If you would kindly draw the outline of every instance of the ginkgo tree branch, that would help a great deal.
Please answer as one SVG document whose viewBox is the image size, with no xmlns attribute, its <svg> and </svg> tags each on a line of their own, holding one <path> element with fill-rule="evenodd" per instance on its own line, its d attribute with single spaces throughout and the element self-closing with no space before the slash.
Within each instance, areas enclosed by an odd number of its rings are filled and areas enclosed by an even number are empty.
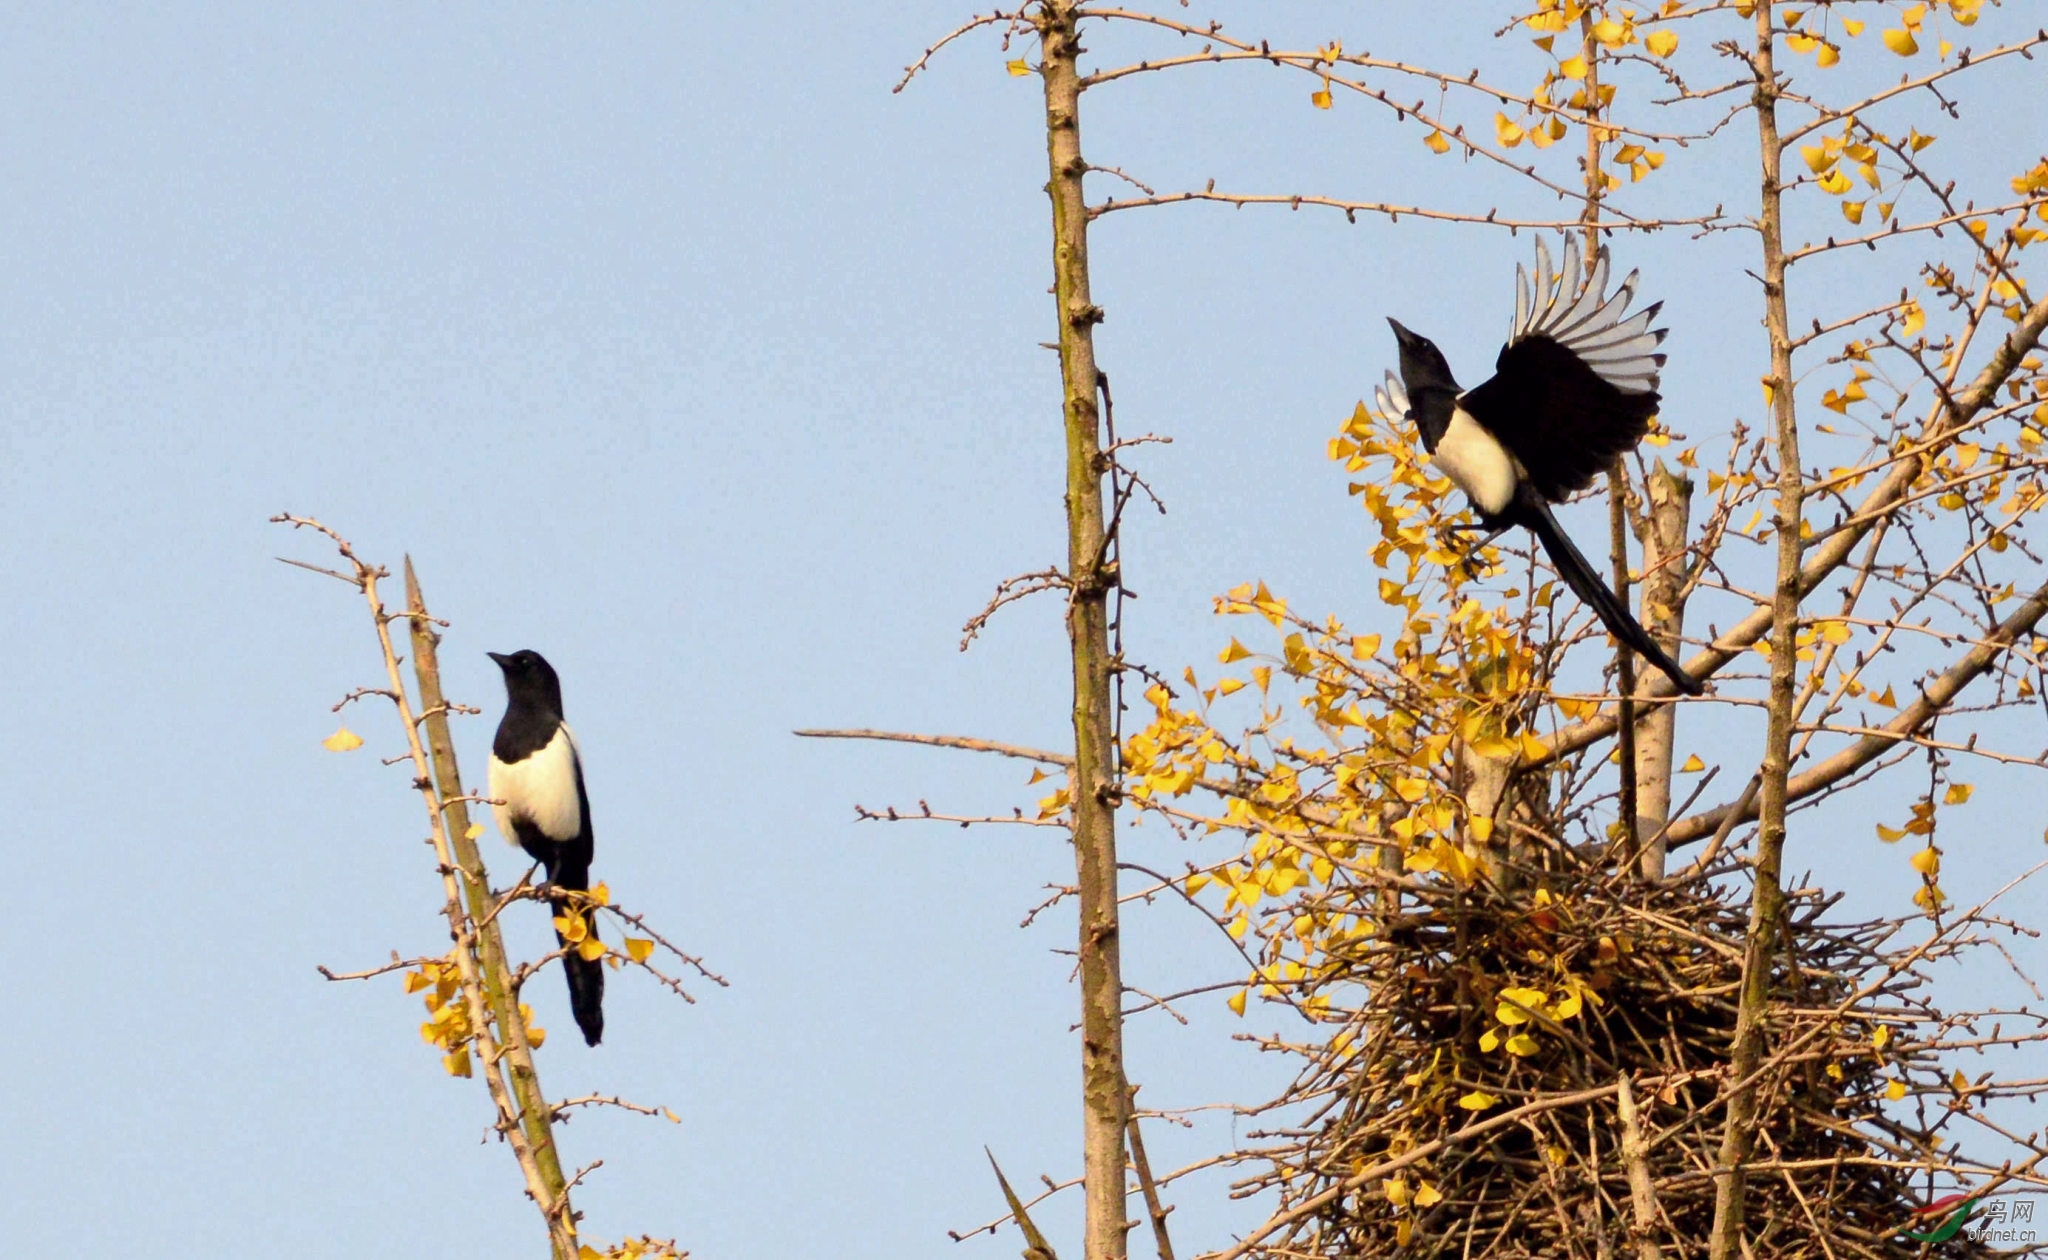
<svg viewBox="0 0 2048 1260">
<path fill-rule="evenodd" d="M 955 41 L 981 28 L 999 23 L 1022 24 L 1025 11 L 1021 8 L 1007 12 L 999 9 L 989 14 L 977 16 L 957 27 L 925 49 L 915 62 L 906 67 L 902 76 L 892 89 L 892 93 L 901 93 L 913 78 L 929 66 L 933 57 Z"/>
<path fill-rule="evenodd" d="M 503 1053 L 510 1088 L 517 1103 L 516 1120 L 542 1177 L 561 1206 L 559 1212 L 573 1237 L 573 1218 L 550 1122 L 552 1112 L 541 1089 L 517 995 L 508 981 L 509 969 L 489 882 L 473 833 L 447 715 L 438 666 L 439 635 L 432 627 L 410 555 L 403 562 L 414 671 L 419 685 L 436 790 L 478 951 L 484 994 Z"/>
<path fill-rule="evenodd" d="M 1818 130 L 1858 115 L 1892 98 L 1930 87 L 1940 81 L 1997 59 L 2013 55 L 2029 56 L 2032 48 L 2048 42 L 2048 30 L 2039 30 L 2034 36 L 1976 54 L 1965 53 L 1957 62 L 1921 76 L 1904 78 L 1898 83 L 1846 106 L 1825 106 L 1800 98 L 1817 115 L 1810 121 L 1785 132 L 1779 137 L 1782 143 L 1789 146 Z"/>
<path fill-rule="evenodd" d="M 1859 502 L 1853 521 L 1814 543 L 1800 569 L 1801 596 L 1814 590 L 1847 561 L 1859 541 L 1910 494 L 1936 448 L 1969 425 L 2048 332 L 2048 297 L 2031 306 L 1968 387 L 1948 404 L 1938 403 L 1914 446 L 1893 464 L 1882 481 Z M 1708 677 L 1750 649 L 1771 629 L 1772 609 L 1765 603 L 1684 663 L 1688 672 L 1699 678 Z M 1618 719 L 1611 709 L 1563 728 L 1546 741 L 1547 754 L 1524 768 L 1538 767 L 1578 752 L 1615 733 Z M 1664 699 L 1677 695 L 1669 681 L 1658 676 L 1641 689 L 1642 697 Z"/>
<path fill-rule="evenodd" d="M 405 730 L 415 786 L 423 796 L 429 817 L 429 834 L 443 882 L 444 912 L 455 948 L 450 953 L 469 1023 L 478 1044 L 477 1058 L 498 1118 L 494 1126 L 512 1148 L 531 1196 L 543 1216 L 555 1260 L 572 1260 L 577 1250 L 574 1213 L 548 1125 L 548 1109 L 534 1080 L 532 1109 L 516 1090 L 506 1061 L 513 1029 L 524 1042 L 524 1027 L 514 1004 L 510 1024 L 499 1025 L 490 992 L 494 982 L 504 994 L 514 991 L 501 957 L 494 980 L 486 980 L 483 944 L 465 904 L 465 890 L 449 830 L 448 812 L 435 785 L 433 769 L 407 692 L 390 631 L 391 622 L 411 615 L 387 612 L 377 587 L 386 572 L 359 559 L 351 545 L 334 531 L 310 518 L 282 515 L 273 520 L 326 535 L 354 569 L 353 581 L 367 602 L 380 648 L 391 697 Z"/>
<path fill-rule="evenodd" d="M 1101 451 L 1100 381 L 1092 331 L 1103 315 L 1093 300 L 1081 127 L 1079 0 L 1041 0 L 1033 14 L 1040 42 L 1051 216 L 1053 279 L 1065 435 L 1069 602 L 1066 616 L 1072 668 L 1072 725 L 1075 743 L 1070 806 L 1078 892 L 1078 970 L 1081 1010 L 1085 1260 L 1121 1260 L 1127 1254 L 1126 1097 L 1122 1020 L 1122 983 L 1115 809 L 1119 794 L 1114 716 L 1115 686 L 1108 599 L 1120 576 L 1107 562 L 1111 537 L 1102 484 L 1109 466 Z"/>
<path fill-rule="evenodd" d="M 1148 12 L 1090 5 L 1081 12 L 1083 17 L 1126 22 L 1162 28 L 1186 38 L 1198 38 L 1223 47 L 1175 57 L 1152 59 L 1114 69 L 1091 72 L 1082 82 L 1085 89 L 1132 75 L 1191 65 L 1257 60 L 1322 74 L 1321 66 L 1347 65 L 1364 70 L 1381 70 L 1434 84 L 1441 88 L 1466 90 L 1504 105 L 1512 104 L 1530 112 L 1577 122 L 1578 116 L 1552 102 L 1480 81 L 1476 70 L 1462 76 L 1400 61 L 1344 51 L 1340 44 L 1312 50 L 1286 50 L 1225 35 L 1220 21 L 1198 26 Z M 1614 134 L 1655 143 L 1687 144 L 1706 135 L 1655 132 L 1618 124 L 1613 127 Z M 1420 111 L 1385 101 L 1404 115 L 1421 116 Z"/>
<path fill-rule="evenodd" d="M 885 731 L 865 728 L 843 729 L 802 729 L 792 732 L 799 737 L 829 739 L 858 739 L 900 742 L 988 753 L 1071 768 L 1075 760 L 1070 754 L 969 737 Z"/>
<path fill-rule="evenodd" d="M 1338 210 L 1354 223 L 1359 213 L 1382 215 L 1396 222 L 1403 217 L 1506 228 L 1512 230 L 1572 230 L 1583 226 L 1579 219 L 1527 219 L 1502 216 L 1496 209 L 1481 213 L 1308 194 L 1217 192 L 1212 185 L 1208 188 L 1105 200 L 1090 207 L 1091 218 L 1118 211 L 1201 202 L 1228 204 L 1239 208 L 1255 205 L 1310 206 Z M 1672 218 L 1600 224 L 1600 231 L 1609 233 L 1622 230 L 1653 231 L 1670 228 L 1711 226 L 1721 221 L 1717 214 L 1678 219 Z"/>
<path fill-rule="evenodd" d="M 1753 878 L 1729 1063 L 1733 1083 L 1723 1092 L 1726 1104 L 1722 1135 L 1714 1167 L 1715 1196 L 1708 1245 L 1709 1260 L 1733 1260 L 1750 1252 L 1746 1231 L 1747 1179 L 1762 1108 L 1756 1079 L 1768 1039 L 1765 1024 L 1774 997 L 1773 978 L 1786 924 L 1786 898 L 1781 878 L 1799 661 L 1795 644 L 1802 600 L 1810 588 L 1802 581 L 1802 527 L 1806 489 L 1796 408 L 1783 231 L 1783 145 L 1778 133 L 1780 80 L 1775 65 L 1774 5 L 1757 8 L 1755 50 L 1749 59 L 1757 79 L 1753 105 L 1757 123 L 1760 184 L 1759 229 L 1765 330 L 1769 337 L 1770 367 L 1765 383 L 1771 411 L 1778 473 L 1775 497 L 1775 580 L 1769 605 L 1770 667 L 1764 755 L 1759 772 L 1759 833 L 1752 862 Z"/>
<path fill-rule="evenodd" d="M 1322 83 L 1322 103 L 1327 105 L 1330 88 L 1339 87 L 1385 106 L 1400 120 L 1412 118 L 1433 130 L 1446 147 L 1456 145 L 1468 158 L 1499 165 L 1567 201 L 1586 203 L 1586 194 L 1541 175 L 1534 164 L 1521 164 L 1467 136 L 1463 127 L 1426 111 L 1421 102 L 1410 106 L 1394 99 L 1388 91 L 1335 71 L 1339 64 L 1378 65 L 1372 59 L 1344 55 L 1339 48 L 1309 52 L 1287 52 L 1223 36 L 1217 23 L 1202 29 L 1145 12 L 1106 7 L 1088 7 L 1077 11 L 1080 17 L 1131 22 L 1155 26 L 1224 43 L 1248 59 L 1254 59 L 1316 75 Z M 1618 220 L 1608 227 L 1650 229 L 1666 225 L 1666 221 L 1655 217 L 1646 219 L 1616 209 Z M 1082 89 L 1128 74 L 1159 68 L 1149 64 L 1099 73 L 1080 82 Z M 1516 96 L 1478 83 L 1475 76 L 1466 80 L 1448 79 L 1449 83 L 1471 88 L 1504 101 Z M 1112 204 L 1118 209 L 1171 202 L 1154 196 Z M 1290 196 L 1274 196 L 1271 201 L 1284 204 L 1296 200 Z M 1213 199 L 1210 193 L 1201 197 L 1173 198 L 1189 200 Z M 1357 203 L 1357 209 L 1372 209 L 1372 203 Z M 1704 222 L 1719 223 L 1719 211 Z M 1386 68 L 1401 68 L 1398 63 L 1386 63 Z M 1190 63 L 1210 60 L 1197 56 Z M 1108 205 L 1096 212 L 1107 213 Z"/>
<path fill-rule="evenodd" d="M 1914 735 L 1945 711 L 1965 687 L 1992 669 L 2020 638 L 2034 630 L 2048 614 L 2048 585 L 2043 585 L 2000 623 L 1998 627 L 1924 687 L 1919 698 L 1904 706 L 1894 719 L 1791 778 L 1787 785 L 1789 800 L 1805 799 L 1847 778 Z M 1737 826 L 1756 817 L 1755 806 L 1738 802 L 1686 817 L 1670 829 L 1669 842 L 1673 847 L 1688 844 L 1714 833 L 1733 813 Z"/>
</svg>

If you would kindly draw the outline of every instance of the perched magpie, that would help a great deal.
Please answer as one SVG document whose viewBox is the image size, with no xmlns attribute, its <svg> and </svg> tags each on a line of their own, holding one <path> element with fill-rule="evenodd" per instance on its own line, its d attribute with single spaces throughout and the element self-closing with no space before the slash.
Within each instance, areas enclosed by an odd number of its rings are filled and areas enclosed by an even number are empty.
<svg viewBox="0 0 2048 1260">
<path fill-rule="evenodd" d="M 1699 695 L 1703 689 L 1635 620 L 1562 530 L 1549 507 L 1590 486 L 1595 475 L 1640 441 L 1659 406 L 1658 373 L 1666 356 L 1655 351 L 1666 330 L 1648 328 L 1662 302 L 1624 317 L 1638 278 L 1633 271 L 1608 298 L 1609 253 L 1600 247 L 1590 275 L 1581 270 L 1577 243 L 1567 237 L 1560 269 L 1552 271 L 1549 248 L 1539 237 L 1533 278 L 1517 266 L 1516 316 L 1491 378 L 1470 391 L 1461 391 L 1443 355 L 1431 341 L 1389 318 L 1399 346 L 1400 380 L 1390 372 L 1376 399 L 1383 414 L 1404 416 L 1416 424 L 1432 460 L 1469 498 L 1488 536 L 1480 545 L 1509 528 L 1522 525 L 1534 533 L 1566 583 L 1617 639 L 1661 669 L 1684 694 Z"/>
<path fill-rule="evenodd" d="M 505 803 L 492 806 L 501 833 L 544 867 L 548 883 L 559 889 L 587 891 L 595 841 L 576 739 L 563 718 L 560 684 L 554 669 L 536 651 L 524 650 L 508 655 L 488 653 L 502 671 L 508 695 L 507 709 L 496 733 L 489 768 L 489 795 Z M 603 1028 L 602 1002 L 604 983 L 602 962 L 584 959 L 558 932 L 572 1013 L 589 1046 L 600 1044 Z M 595 916 L 571 907 L 563 897 L 550 902 L 557 918 L 583 914 L 591 937 L 596 938 Z"/>
</svg>

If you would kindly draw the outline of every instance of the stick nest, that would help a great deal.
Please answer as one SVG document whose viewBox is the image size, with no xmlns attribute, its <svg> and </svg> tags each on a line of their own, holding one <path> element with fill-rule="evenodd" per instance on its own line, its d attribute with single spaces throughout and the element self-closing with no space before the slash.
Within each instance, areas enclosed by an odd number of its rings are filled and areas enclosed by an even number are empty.
<svg viewBox="0 0 2048 1260">
<path fill-rule="evenodd" d="M 1747 909 L 1706 881 L 1655 887 L 1585 870 L 1543 875 L 1535 892 L 1438 883 L 1332 893 L 1321 910 L 1364 916 L 1371 924 L 1293 999 L 1337 1030 L 1320 1044 L 1265 1043 L 1306 1063 L 1293 1085 L 1268 1111 L 1295 1122 L 1255 1135 L 1258 1173 L 1236 1184 L 1240 1196 L 1277 1190 L 1292 1226 L 1265 1240 L 1257 1254 L 1276 1257 L 1636 1257 L 1653 1241 L 1666 1257 L 1706 1255 L 1737 1019 Z M 1810 889 L 1791 893 L 1773 974 L 1757 1100 L 1761 1131 L 1748 1167 L 1745 1235 L 1754 1258 L 2001 1255 L 1963 1233 L 1931 1246 L 1900 1239 L 1901 1230 L 1932 1231 L 1943 1216 L 1913 1217 L 1913 1209 L 1957 1188 L 1992 1189 L 2002 1169 L 1962 1158 L 1948 1129 L 2003 1089 L 1942 1071 L 1944 1051 L 2035 1042 L 2041 1027 L 1979 1035 L 1974 1017 L 1946 1018 L 1921 997 L 1927 965 L 1981 939 L 1980 923 L 1903 934 L 1926 917 L 1832 925 L 1824 914 L 1835 902 Z M 1640 1145 L 1621 1120 L 1620 1081 L 1630 1085 Z M 1904 934 L 1927 938 L 1911 948 L 1895 944 Z"/>
</svg>

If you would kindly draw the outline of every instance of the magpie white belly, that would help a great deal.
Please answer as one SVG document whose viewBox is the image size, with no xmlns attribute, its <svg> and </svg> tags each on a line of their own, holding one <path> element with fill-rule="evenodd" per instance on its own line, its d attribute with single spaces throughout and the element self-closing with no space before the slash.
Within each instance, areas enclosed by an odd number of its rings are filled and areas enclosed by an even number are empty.
<svg viewBox="0 0 2048 1260">
<path fill-rule="evenodd" d="M 1456 410 L 1430 459 L 1467 495 L 1483 514 L 1490 516 L 1500 513 L 1512 500 L 1518 477 L 1516 460 L 1490 433 L 1459 406 Z"/>
<path fill-rule="evenodd" d="M 577 756 L 573 737 L 565 723 L 559 727 L 548 744 L 519 761 L 506 764 L 493 755 L 489 764 L 489 794 L 505 804 L 493 806 L 494 817 L 505 840 L 516 843 L 513 822 L 528 821 L 549 838 L 557 841 L 571 839 L 582 831 L 582 806 L 578 789 Z"/>
</svg>

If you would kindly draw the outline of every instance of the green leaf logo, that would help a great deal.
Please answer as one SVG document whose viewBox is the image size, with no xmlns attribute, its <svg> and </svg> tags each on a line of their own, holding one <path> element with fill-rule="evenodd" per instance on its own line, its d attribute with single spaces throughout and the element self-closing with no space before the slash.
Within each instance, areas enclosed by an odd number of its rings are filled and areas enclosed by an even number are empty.
<svg viewBox="0 0 2048 1260">
<path fill-rule="evenodd" d="M 1931 1218 L 1940 1213 L 1947 1213 L 1932 1230 L 1927 1232 L 1902 1231 L 1902 1237 L 1924 1243 L 1939 1243 L 1953 1238 L 1961 1229 L 1981 1196 L 1954 1194 L 1938 1200 L 1914 1211 L 1915 1218 Z"/>
</svg>

